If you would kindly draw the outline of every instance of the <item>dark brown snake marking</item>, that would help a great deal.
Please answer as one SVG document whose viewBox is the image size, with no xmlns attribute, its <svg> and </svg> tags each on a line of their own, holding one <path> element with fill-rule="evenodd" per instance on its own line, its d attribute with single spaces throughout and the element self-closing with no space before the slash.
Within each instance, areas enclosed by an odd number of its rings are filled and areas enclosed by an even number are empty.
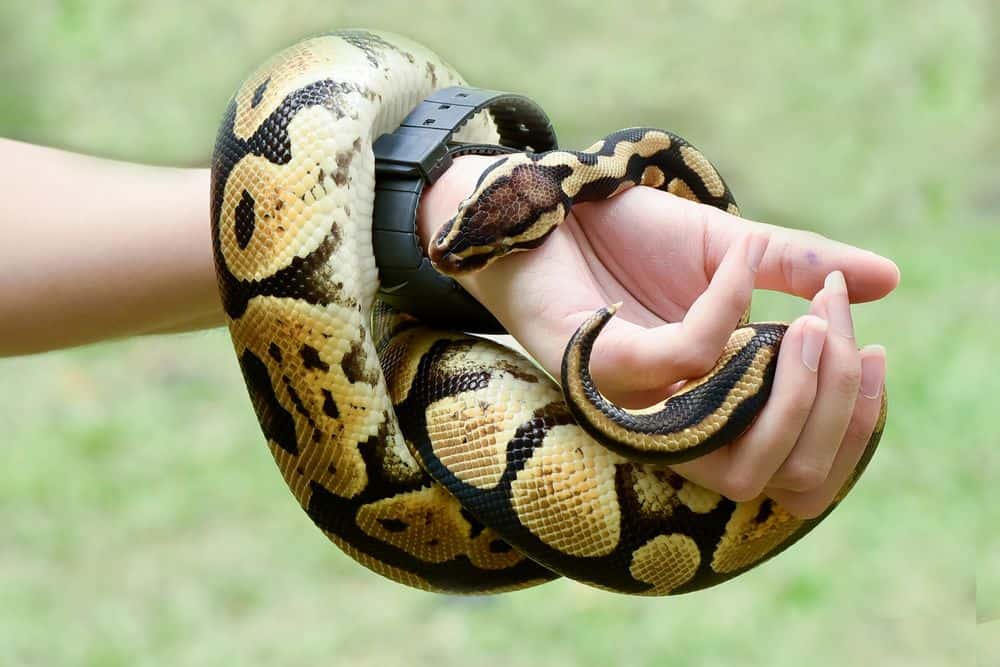
<svg viewBox="0 0 1000 667">
<path fill-rule="evenodd" d="M 304 41 L 277 55 L 244 82 L 229 106 L 217 139 L 212 172 L 212 233 L 220 291 L 237 354 L 260 425 L 285 481 L 310 518 L 349 555 L 381 575 L 424 590 L 491 593 L 530 586 L 563 575 L 618 592 L 659 595 L 695 590 L 730 578 L 780 552 L 822 520 L 800 521 L 765 497 L 738 504 L 684 480 L 661 463 L 703 453 L 742 432 L 767 396 L 782 325 L 747 325 L 736 332 L 714 371 L 652 411 L 630 414 L 604 401 L 586 374 L 589 349 L 612 310 L 603 309 L 577 333 L 564 358 L 565 394 L 527 359 L 497 344 L 455 332 L 433 330 L 375 300 L 378 278 L 371 247 L 372 139 L 396 127 L 412 106 L 438 88 L 463 82 L 439 57 L 400 37 L 349 30 Z M 509 252 L 539 246 L 576 201 L 606 197 L 640 183 L 736 212 L 729 189 L 701 153 L 670 133 L 648 129 L 617 132 L 584 152 L 513 155 L 495 165 L 429 251 L 444 271 L 471 270 Z M 498 138 L 487 118 L 480 118 L 463 129 L 460 139 L 491 142 Z M 842 499 L 875 450 L 885 416 L 878 427 Z"/>
</svg>

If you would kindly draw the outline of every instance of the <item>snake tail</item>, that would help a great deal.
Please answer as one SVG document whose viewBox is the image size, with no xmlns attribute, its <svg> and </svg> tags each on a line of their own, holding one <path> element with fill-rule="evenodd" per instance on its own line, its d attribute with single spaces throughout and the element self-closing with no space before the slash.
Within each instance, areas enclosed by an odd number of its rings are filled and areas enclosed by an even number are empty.
<svg viewBox="0 0 1000 667">
<path fill-rule="evenodd" d="M 561 369 L 561 381 L 565 400 L 576 422 L 592 437 L 610 449 L 631 459 L 652 463 L 671 464 L 684 462 L 704 455 L 736 439 L 752 422 L 769 397 L 777 363 L 777 351 L 788 325 L 777 323 L 757 323 L 737 329 L 731 335 L 714 367 L 702 377 L 690 380 L 678 391 L 660 403 L 638 411 L 624 409 L 607 400 L 595 385 L 589 367 L 593 347 L 600 333 L 611 320 L 617 308 L 607 307 L 599 310 L 576 330 L 565 349 Z"/>
</svg>

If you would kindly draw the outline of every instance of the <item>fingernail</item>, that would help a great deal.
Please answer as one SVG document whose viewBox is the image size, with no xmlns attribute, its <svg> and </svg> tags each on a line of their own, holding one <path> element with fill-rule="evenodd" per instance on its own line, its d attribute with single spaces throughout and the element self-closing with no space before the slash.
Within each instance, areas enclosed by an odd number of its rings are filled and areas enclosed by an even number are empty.
<svg viewBox="0 0 1000 667">
<path fill-rule="evenodd" d="M 821 288 L 814 296 L 811 301 L 809 314 L 814 315 L 824 320 L 827 318 L 827 310 L 825 305 L 826 301 L 826 296 Z"/>
<path fill-rule="evenodd" d="M 749 266 L 752 271 L 756 272 L 760 265 L 768 243 L 767 237 L 755 234 L 749 239 L 746 258 Z"/>
<path fill-rule="evenodd" d="M 886 366 L 886 355 L 885 348 L 880 345 L 872 345 L 862 349 L 862 373 L 860 390 L 863 396 L 869 399 L 879 398 L 884 383 Z"/>
<path fill-rule="evenodd" d="M 804 324 L 802 347 L 801 351 L 803 364 L 812 372 L 817 372 L 822 350 L 826 336 L 827 324 L 824 320 L 817 318 L 812 318 Z"/>
<path fill-rule="evenodd" d="M 826 278 L 824 288 L 827 292 L 828 317 L 831 331 L 840 336 L 850 339 L 854 338 L 853 324 L 846 284 L 843 274 L 839 271 L 832 271 Z"/>
<path fill-rule="evenodd" d="M 846 292 L 846 284 L 842 271 L 836 270 L 831 272 L 825 277 L 824 288 L 830 289 L 832 291 L 841 291 Z"/>
</svg>

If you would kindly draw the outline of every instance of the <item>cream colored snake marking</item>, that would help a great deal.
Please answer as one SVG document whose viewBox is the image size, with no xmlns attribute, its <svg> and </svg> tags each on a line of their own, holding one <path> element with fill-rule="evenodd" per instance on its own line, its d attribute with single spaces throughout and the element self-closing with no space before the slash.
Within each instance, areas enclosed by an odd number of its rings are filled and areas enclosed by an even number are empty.
<svg viewBox="0 0 1000 667">
<path fill-rule="evenodd" d="M 495 592 L 526 587 L 564 575 L 611 591 L 657 595 L 695 590 L 726 580 L 772 557 L 808 532 L 820 520 L 800 521 L 766 497 L 738 504 L 678 477 L 664 463 L 699 455 L 739 435 L 766 400 L 784 325 L 746 325 L 735 332 L 715 369 L 657 408 L 633 415 L 601 398 L 586 372 L 590 346 L 613 309 L 603 309 L 577 332 L 564 359 L 564 392 L 529 360 L 497 344 L 453 331 L 433 330 L 377 301 L 378 275 L 370 241 L 374 180 L 372 141 L 395 127 L 416 104 L 438 88 L 463 83 L 457 74 L 435 55 L 399 36 L 346 30 L 304 41 L 275 56 L 244 82 L 232 100 L 219 132 L 212 167 L 212 233 L 220 291 L 239 362 L 266 441 L 291 492 L 314 522 L 346 553 L 381 575 L 416 588 L 455 592 Z M 492 168 L 452 222 L 442 229 L 429 251 L 442 271 L 471 270 L 508 252 L 538 246 L 577 200 L 606 197 L 638 183 L 735 211 L 732 195 L 708 160 L 680 138 L 660 130 L 640 129 L 617 132 L 586 151 L 511 155 Z M 485 114 L 464 127 L 457 139 L 493 142 L 498 138 Z M 880 423 L 846 493 L 875 450 L 885 418 Z"/>
</svg>

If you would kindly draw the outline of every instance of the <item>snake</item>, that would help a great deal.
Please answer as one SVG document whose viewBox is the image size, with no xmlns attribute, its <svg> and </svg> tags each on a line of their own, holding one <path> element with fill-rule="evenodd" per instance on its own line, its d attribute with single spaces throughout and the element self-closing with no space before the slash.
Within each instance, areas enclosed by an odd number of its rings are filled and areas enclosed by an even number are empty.
<svg viewBox="0 0 1000 667">
<path fill-rule="evenodd" d="M 378 299 L 379 274 L 372 246 L 375 138 L 394 130 L 414 106 L 437 89 L 466 83 L 453 67 L 425 47 L 399 35 L 365 30 L 343 30 L 302 40 L 271 57 L 242 83 L 230 101 L 217 135 L 211 166 L 211 234 L 219 291 L 235 353 L 264 438 L 288 489 L 314 524 L 347 555 L 381 576 L 418 589 L 447 593 L 496 593 L 527 588 L 563 576 L 611 592 L 656 596 L 688 592 L 716 585 L 763 563 L 803 537 L 843 499 L 874 454 L 885 422 L 885 404 L 860 462 L 826 513 L 802 520 L 765 495 L 739 503 L 681 477 L 669 466 L 734 441 L 752 422 L 769 395 L 785 324 L 739 323 L 710 373 L 690 381 L 662 403 L 643 410 L 626 410 L 603 397 L 588 373 L 593 342 L 615 313 L 614 304 L 596 311 L 567 342 L 559 383 L 523 354 L 497 342 L 453 329 L 434 328 Z M 633 186 L 652 187 L 733 213 L 739 211 L 727 185 L 705 155 L 677 135 L 649 127 L 615 132 L 584 151 L 513 152 L 487 168 L 473 192 L 427 246 L 437 270 L 457 275 L 542 244 L 576 203 L 612 197 Z M 473 118 L 454 135 L 457 141 L 496 143 L 499 134 L 486 111 Z"/>
</svg>

